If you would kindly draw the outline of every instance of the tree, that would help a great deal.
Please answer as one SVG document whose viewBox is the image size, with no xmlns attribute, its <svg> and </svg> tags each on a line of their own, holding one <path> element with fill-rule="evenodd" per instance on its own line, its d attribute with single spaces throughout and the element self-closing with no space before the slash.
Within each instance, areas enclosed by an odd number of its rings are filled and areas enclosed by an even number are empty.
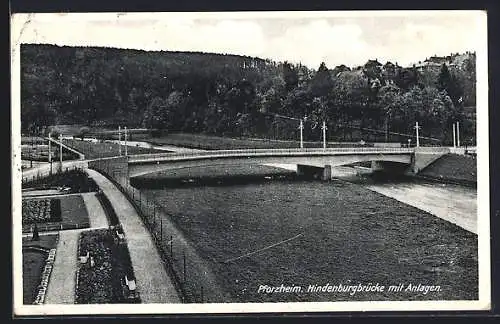
<svg viewBox="0 0 500 324">
<path fill-rule="evenodd" d="M 454 105 L 458 105 L 461 98 L 463 94 L 463 92 L 458 83 L 457 77 L 451 74 L 446 64 L 443 64 L 442 66 L 436 82 L 437 89 L 441 91 L 445 90 L 452 100 Z"/>
<path fill-rule="evenodd" d="M 317 72 L 309 83 L 311 95 L 314 97 L 326 97 L 332 88 L 334 84 L 329 71 L 324 62 L 322 62 L 319 67 Z"/>
<path fill-rule="evenodd" d="M 381 71 L 382 64 L 376 60 L 368 60 L 363 67 L 363 72 L 367 77 L 369 79 L 381 79 Z"/>
<path fill-rule="evenodd" d="M 393 85 L 388 85 L 381 87 L 378 93 L 378 102 L 381 108 L 381 113 L 384 118 L 385 140 L 388 141 L 389 139 L 389 126 L 394 118 L 400 113 L 399 109 L 400 105 L 400 89 Z"/>
<path fill-rule="evenodd" d="M 472 110 L 475 105 L 475 55 L 471 53 L 456 67 L 441 67 L 442 71 L 424 67 L 421 72 L 414 67 L 403 68 L 388 61 L 383 67 L 377 60 L 370 60 L 365 64 L 353 69 L 341 64 L 330 71 L 323 62 L 315 71 L 301 64 L 281 63 L 235 55 L 223 55 L 207 53 L 169 52 L 153 52 L 104 48 L 62 47 L 47 45 L 21 44 L 21 125 L 23 133 L 37 124 L 43 132 L 44 126 L 59 124 L 83 124 L 100 127 L 115 127 L 119 124 L 156 126 L 170 131 L 205 132 L 222 135 L 237 134 L 236 122 L 240 127 L 239 132 L 252 136 L 268 132 L 274 122 L 276 134 L 296 137 L 297 123 L 294 119 L 274 118 L 275 114 L 298 118 L 306 117 L 314 124 L 325 119 L 329 120 L 329 134 L 342 130 L 354 129 L 358 127 L 410 131 L 408 122 L 417 118 L 426 118 L 426 125 L 433 125 L 431 131 L 436 138 L 450 129 L 441 120 L 466 121 L 463 105 Z M 460 131 L 474 134 L 473 125 Z M 459 58 L 451 56 L 456 64 L 460 62 Z M 383 88 L 392 84 L 394 88 Z M 432 59 L 441 62 L 442 58 Z"/>
<path fill-rule="evenodd" d="M 171 115 L 169 108 L 165 100 L 159 97 L 155 97 L 150 103 L 146 109 L 143 122 L 143 126 L 147 128 L 153 129 L 157 129 L 163 131 L 168 129 L 169 123 L 169 118 Z"/>
<path fill-rule="evenodd" d="M 397 86 L 404 90 L 409 90 L 414 86 L 418 84 L 419 78 L 418 71 L 414 68 L 398 68 L 396 73 L 395 82 Z"/>
<path fill-rule="evenodd" d="M 299 80 L 297 71 L 292 64 L 291 64 L 286 61 L 283 64 L 283 78 L 285 82 L 285 88 L 287 92 L 289 92 L 295 88 L 297 87 L 298 83 Z"/>
</svg>

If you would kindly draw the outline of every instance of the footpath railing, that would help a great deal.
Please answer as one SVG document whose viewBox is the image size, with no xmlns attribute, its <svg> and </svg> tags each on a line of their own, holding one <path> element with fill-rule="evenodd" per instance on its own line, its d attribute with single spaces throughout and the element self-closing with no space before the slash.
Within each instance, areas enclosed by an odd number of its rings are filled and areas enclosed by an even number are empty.
<svg viewBox="0 0 500 324">
<path fill-rule="evenodd" d="M 325 155 L 348 154 L 407 154 L 415 152 L 415 148 L 406 148 L 390 147 L 386 148 L 376 147 L 363 147 L 361 148 L 332 148 L 322 149 L 314 148 L 292 149 L 250 149 L 228 150 L 207 151 L 199 152 L 165 153 L 143 154 L 129 156 L 129 163 L 137 163 L 150 161 L 173 160 L 177 160 L 201 158 L 213 158 L 236 157 L 267 156 L 287 156 L 310 155 Z M 427 148 L 431 150 L 436 148 Z"/>
<path fill-rule="evenodd" d="M 104 175 L 117 186 L 135 208 L 149 232 L 162 259 L 165 270 L 170 276 L 183 303 L 204 303 L 212 298 L 221 294 L 214 285 L 207 283 L 207 278 L 204 267 L 192 246 L 185 240 L 173 221 L 174 216 L 169 213 L 157 202 L 151 197 L 143 193 L 130 185 L 125 169 L 117 172 L 118 168 L 114 164 L 112 159 L 108 159 L 105 164 L 90 163 L 89 167 L 95 169 Z M 115 164 L 122 164 L 118 157 Z"/>
<path fill-rule="evenodd" d="M 43 223 L 37 222 L 36 224 L 39 232 L 46 232 L 53 231 L 68 230 L 79 229 L 90 228 L 90 222 L 74 223 L 63 222 L 59 223 Z M 28 225 L 23 225 L 22 229 L 22 233 L 25 234 L 29 233 L 32 234 L 34 230 L 34 224 L 30 224 Z"/>
<path fill-rule="evenodd" d="M 50 141 L 54 143 L 56 145 L 60 145 L 67 150 L 74 153 L 79 156 L 80 161 L 85 159 L 85 155 L 81 152 L 55 139 L 46 137 L 45 139 Z"/>
</svg>

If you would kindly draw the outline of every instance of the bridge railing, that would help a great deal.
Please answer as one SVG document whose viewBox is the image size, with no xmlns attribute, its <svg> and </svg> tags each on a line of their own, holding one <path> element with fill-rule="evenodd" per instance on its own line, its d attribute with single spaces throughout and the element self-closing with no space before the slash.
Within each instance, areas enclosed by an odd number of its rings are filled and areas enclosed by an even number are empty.
<svg viewBox="0 0 500 324">
<path fill-rule="evenodd" d="M 172 160 L 190 158 L 231 157 L 246 156 L 267 156 L 271 155 L 282 156 L 309 155 L 320 155 L 343 154 L 369 153 L 376 154 L 391 154 L 413 153 L 415 148 L 389 148 L 363 147 L 361 148 L 329 148 L 325 149 L 319 148 L 311 148 L 269 149 L 248 149 L 224 150 L 197 152 L 167 153 L 160 153 L 133 155 L 129 155 L 129 162 L 153 161 L 167 159 Z"/>
</svg>

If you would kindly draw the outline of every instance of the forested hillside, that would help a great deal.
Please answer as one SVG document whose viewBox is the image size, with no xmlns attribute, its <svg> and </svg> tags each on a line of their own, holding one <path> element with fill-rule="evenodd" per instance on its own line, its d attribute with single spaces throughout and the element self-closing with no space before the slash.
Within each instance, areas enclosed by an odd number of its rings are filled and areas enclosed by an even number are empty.
<svg viewBox="0 0 500 324">
<path fill-rule="evenodd" d="M 327 120 L 329 140 L 358 140 L 351 135 L 359 128 L 378 130 L 378 140 L 384 140 L 388 134 L 397 133 L 412 134 L 415 120 L 422 125 L 421 135 L 451 142 L 452 122 L 461 121 L 464 140 L 472 138 L 475 130 L 472 116 L 465 113 L 475 106 L 475 53 L 455 54 L 445 58 L 432 57 L 417 66 L 404 67 L 388 62 L 384 64 L 372 59 L 362 66 L 351 68 L 344 65 L 329 68 L 323 63 L 315 70 L 299 65 L 243 56 L 184 52 L 150 52 L 124 49 L 69 47 L 25 44 L 21 46 L 21 67 L 22 131 L 55 124 L 78 124 L 113 127 L 117 125 L 160 129 L 166 132 L 185 132 L 237 136 L 267 137 L 284 139 L 297 138 L 298 117 L 305 120 L 305 139 L 318 140 L 320 136 L 320 123 Z"/>
</svg>

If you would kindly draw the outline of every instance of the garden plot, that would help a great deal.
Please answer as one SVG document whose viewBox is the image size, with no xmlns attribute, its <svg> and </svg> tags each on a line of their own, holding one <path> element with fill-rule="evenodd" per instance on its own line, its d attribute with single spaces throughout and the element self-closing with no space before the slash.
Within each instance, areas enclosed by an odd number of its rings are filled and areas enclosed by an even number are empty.
<svg viewBox="0 0 500 324">
<path fill-rule="evenodd" d="M 48 231 L 70 229 L 88 228 L 90 224 L 87 210 L 83 198 L 79 195 L 70 195 L 56 198 L 28 199 L 23 200 L 22 214 L 23 232 L 32 232 L 36 224 L 38 231 Z"/>
<path fill-rule="evenodd" d="M 80 238 L 78 249 L 79 253 L 79 268 L 77 276 L 76 299 L 77 304 L 133 303 L 140 303 L 140 298 L 136 288 L 135 277 L 124 235 L 120 228 L 111 227 L 108 229 L 101 229 L 82 232 Z"/>
<path fill-rule="evenodd" d="M 29 225 L 37 223 L 57 222 L 61 222 L 61 208 L 59 199 L 27 199 L 22 202 L 22 221 L 23 225 Z"/>
</svg>

